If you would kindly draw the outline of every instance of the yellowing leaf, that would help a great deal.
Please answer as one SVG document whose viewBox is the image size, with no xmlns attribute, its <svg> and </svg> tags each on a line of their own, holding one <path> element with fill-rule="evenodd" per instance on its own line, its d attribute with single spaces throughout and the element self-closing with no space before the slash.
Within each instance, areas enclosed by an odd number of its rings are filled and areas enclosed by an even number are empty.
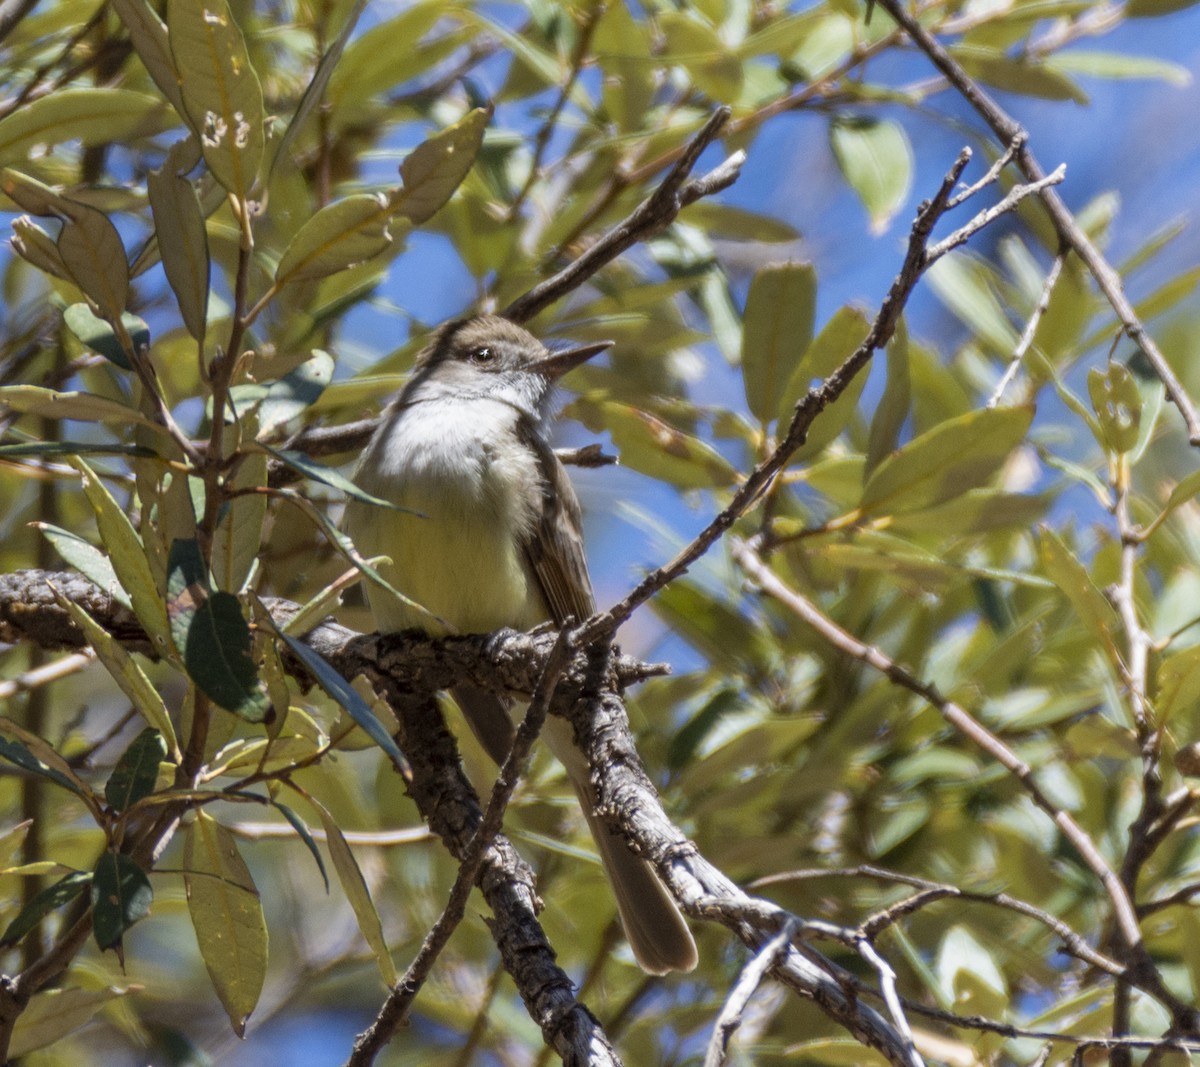
<svg viewBox="0 0 1200 1067">
<path fill-rule="evenodd" d="M 184 880 L 189 910 L 201 954 L 217 994 L 238 1037 L 244 1036 L 246 1021 L 257 1004 L 265 980 L 268 945 L 268 933 L 258 892 L 230 831 L 200 809 L 186 836 L 184 848 Z"/>
</svg>

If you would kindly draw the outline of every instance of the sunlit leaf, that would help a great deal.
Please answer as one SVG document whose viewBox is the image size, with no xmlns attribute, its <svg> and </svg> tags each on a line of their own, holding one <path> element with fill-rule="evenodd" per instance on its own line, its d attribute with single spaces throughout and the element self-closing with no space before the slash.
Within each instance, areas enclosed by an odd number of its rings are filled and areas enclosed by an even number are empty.
<svg viewBox="0 0 1200 1067">
<path fill-rule="evenodd" d="M 786 263 L 762 267 L 752 279 L 745 306 L 741 362 L 747 402 L 752 413 L 762 422 L 770 422 L 785 406 L 789 411 L 796 398 L 787 403 L 785 391 L 800 360 L 812 341 L 816 302 L 817 282 L 815 269 L 809 264 Z"/>
<path fill-rule="evenodd" d="M 898 123 L 869 116 L 839 117 L 830 124 L 830 136 L 833 153 L 846 180 L 859 196 L 870 217 L 872 231 L 878 233 L 884 231 L 897 211 L 905 204 L 911 188 L 914 164 L 911 146 L 903 128 Z"/>
<path fill-rule="evenodd" d="M 44 990 L 35 994 L 16 1020 L 8 1049 L 9 1056 L 16 1059 L 54 1043 L 84 1026 L 107 1004 L 130 993 L 133 989 L 108 986 L 99 989 L 64 988 Z"/>
</svg>

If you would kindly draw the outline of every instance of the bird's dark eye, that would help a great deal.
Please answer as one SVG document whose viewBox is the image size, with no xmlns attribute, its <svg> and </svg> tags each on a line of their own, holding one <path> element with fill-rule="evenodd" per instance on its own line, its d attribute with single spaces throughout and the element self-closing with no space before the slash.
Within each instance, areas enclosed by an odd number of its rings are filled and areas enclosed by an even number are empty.
<svg viewBox="0 0 1200 1067">
<path fill-rule="evenodd" d="M 494 352 L 492 348 L 488 346 L 478 346 L 470 351 L 469 357 L 474 364 L 485 365 L 491 363 L 494 359 Z"/>
</svg>

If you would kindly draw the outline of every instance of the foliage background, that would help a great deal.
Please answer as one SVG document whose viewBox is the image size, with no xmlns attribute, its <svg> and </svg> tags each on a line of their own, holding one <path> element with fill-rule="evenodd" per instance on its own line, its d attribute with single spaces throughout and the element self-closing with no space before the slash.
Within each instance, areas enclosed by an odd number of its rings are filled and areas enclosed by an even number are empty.
<svg viewBox="0 0 1200 1067">
<path fill-rule="evenodd" d="M 806 301 L 815 332 L 853 300 L 872 313 L 899 263 L 907 221 L 966 142 L 983 158 L 990 138 L 913 50 L 888 47 L 863 67 L 847 51 L 892 30 L 881 10 L 866 27 L 857 5 L 685 5 L 370 5 L 323 98 L 271 176 L 248 267 L 249 305 L 261 297 L 288 242 L 322 202 L 396 183 L 396 166 L 411 149 L 488 99 L 497 106 L 473 172 L 442 212 L 364 266 L 285 287 L 244 337 L 258 381 L 281 377 L 318 347 L 336 355 L 335 382 L 290 425 L 364 417 L 399 383 L 426 326 L 483 305 L 502 306 L 547 272 L 563 239 L 571 253 L 629 211 L 663 172 L 656 166 L 589 216 L 613 175 L 681 144 L 717 102 L 733 105 L 735 123 L 765 101 L 813 86 L 802 105 L 724 143 L 749 153 L 739 184 L 613 265 L 534 324 L 542 337 L 616 338 L 610 364 L 572 376 L 564 441 L 602 440 L 621 454 L 622 468 L 578 472 L 599 602 L 612 600 L 681 545 L 726 499 L 730 483 L 768 449 L 770 433 L 743 400 L 742 313 L 755 272 L 772 261 L 812 262 L 782 274 L 784 299 L 762 305 L 748 331 L 783 327 L 788 344 L 747 350 L 747 366 L 775 359 L 777 393 L 804 352 Z M 1071 260 L 1036 342 L 1046 361 L 1023 369 L 1004 401 L 1038 405 L 1029 435 L 944 501 L 898 501 L 859 517 L 864 464 L 984 405 L 1035 302 L 1054 249 L 1038 207 L 1028 204 L 930 276 L 910 305 L 906 334 L 872 370 L 857 408 L 828 413 L 767 508 L 776 536 L 803 534 L 773 555 L 774 568 L 849 630 L 938 684 L 1016 749 L 1119 869 L 1146 789 L 1133 698 L 1119 667 L 1130 635 L 1101 592 L 1122 584 L 1115 486 L 1128 468 L 1132 520 L 1147 527 L 1195 465 L 1175 412 L 1134 360 L 1142 413 L 1138 448 L 1124 461 L 1088 420 L 1087 371 L 1106 369 L 1115 324 Z M 754 590 L 719 550 L 621 632 L 627 649 L 671 661 L 676 676 L 640 687 L 630 711 L 669 811 L 735 881 L 868 863 L 980 892 L 1003 890 L 1052 913 L 1116 957 L 1106 896 L 1017 782 L 918 701 L 844 656 Z M 1159 238 L 1195 205 L 1198 10 L 1170 3 L 928 4 L 924 17 L 976 51 L 973 69 L 1025 124 L 1044 164 L 1070 163 L 1064 197 L 1118 265 L 1146 253 L 1128 286 L 1193 396 L 1197 261 L 1194 222 Z M 176 842 L 153 873 L 154 911 L 124 935 L 125 970 L 91 944 L 71 966 L 69 988 L 141 987 L 105 1005 L 89 1028 L 28 1057 L 30 1063 L 338 1062 L 383 997 L 380 973 L 336 878 L 328 896 L 312 858 L 294 838 L 238 841 L 261 898 L 272 946 L 263 995 L 237 1048 L 196 947 L 178 871 L 186 863 Z M 556 766 L 541 759 L 519 791 L 509 829 L 539 870 L 550 939 L 630 1063 L 694 1062 L 745 954 L 718 929 L 700 929 L 701 970 L 666 982 L 646 980 L 617 943 L 611 906 Z M 1147 915 L 1142 927 L 1173 996 L 1194 1004 L 1199 963 L 1189 891 L 1197 876 L 1190 786 L 1171 761 L 1196 735 L 1197 513 L 1185 487 L 1179 503 L 1138 552 L 1133 587 L 1139 623 L 1156 642 L 1145 687 L 1152 724 L 1165 727 L 1152 758 L 1178 813 L 1140 873 L 1136 900 L 1180 899 Z M 880 938 L 905 995 L 920 1004 L 1066 1033 L 1103 1033 L 1113 1024 L 1114 982 L 1062 954 L 1046 927 L 1002 909 L 945 901 L 919 910 Z M 388 1063 L 536 1063 L 541 1039 L 497 968 L 485 925 L 475 913 L 460 927 Z M 145 178 L 183 129 L 171 116 L 144 134 L 83 123 L 49 150 L 0 138 L 4 162 L 110 214 L 131 253 L 151 230 Z M 4 384 L 48 383 L 137 405 L 131 376 L 84 350 L 61 316 L 81 293 L 5 253 Z M 6 41 L 3 97 L 65 85 L 158 91 L 127 46 L 118 12 L 100 8 L 81 36 L 80 4 L 43 2 L 18 22 Z M 99 788 L 142 724 L 122 721 L 130 701 L 97 665 L 10 701 L 5 713 L 43 736 Z M 233 4 L 271 113 L 268 159 L 349 4 Z M 58 564 L 33 519 L 98 539 L 76 475 L 51 461 L 7 458 L 0 475 L 4 570 Z M 436 917 L 455 870 L 434 841 L 355 849 L 400 967 Z M 6 836 L 6 868 L 40 859 L 90 872 L 106 839 L 75 798 L 41 779 L 11 773 L 0 782 L 8 827 L 31 815 L 36 829 Z M 398 778 L 367 744 L 291 774 L 348 832 L 416 825 Z M 868 1055 L 809 1005 L 765 987 L 737 1041 L 743 1063 L 868 1062 Z M 196 348 L 159 267 L 138 279 L 129 307 L 147 322 L 166 402 L 189 435 L 207 434 Z M 259 590 L 304 601 L 346 569 L 319 528 L 288 504 L 272 501 L 263 534 Z M 763 891 L 798 914 L 852 925 L 903 894 L 888 882 L 848 876 L 781 880 Z M 230 337 L 239 234 L 227 204 L 206 225 L 214 261 L 206 360 Z M 948 1041 L 925 1049 L 932 1063 L 1034 1062 L 1042 1044 L 913 1021 Z M 133 441 L 129 426 L 48 419 L 34 411 L 9 427 L 36 440 Z M 527 189 L 532 147 L 593 19 L 587 59 Z M 1100 51 L 1171 58 L 1152 83 L 1100 80 Z M 97 460 L 123 508 L 150 523 L 119 459 Z M 1170 1025 L 1160 1003 L 1133 996 L 1130 1029 L 1154 1037 Z M 345 719 L 333 702 L 293 692 L 292 701 L 329 735 Z M 873 157 L 872 178 L 837 165 L 832 130 Z M 5 875 L 6 922 L 48 874 Z M 144 665 L 175 712 L 189 684 L 177 669 Z M 208 750 L 262 731 L 218 710 Z M 6 679 L 54 658 L 24 644 L 3 652 Z M 265 810 L 224 803 L 208 810 L 224 823 L 262 823 Z M 684 459 L 670 463 L 642 414 L 670 433 Z M 310 481 L 305 492 L 336 516 L 340 494 Z M 437 85 L 481 41 L 494 51 Z M 1021 62 L 1026 43 L 1080 37 Z M 366 631 L 370 620 L 351 602 L 338 617 Z M 33 957 L 28 939 L 5 963 L 14 972 Z M 471 768 L 483 780 L 485 761 L 464 741 Z M 61 931 L 54 914 L 36 937 Z M 1108 23 L 1095 40 L 1077 28 Z"/>
</svg>

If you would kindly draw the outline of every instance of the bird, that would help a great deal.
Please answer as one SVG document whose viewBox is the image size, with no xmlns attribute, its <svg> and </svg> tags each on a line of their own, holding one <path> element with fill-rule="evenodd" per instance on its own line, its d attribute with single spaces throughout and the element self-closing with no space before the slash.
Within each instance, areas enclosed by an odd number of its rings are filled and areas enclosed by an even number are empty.
<svg viewBox="0 0 1200 1067">
<path fill-rule="evenodd" d="M 480 315 L 451 321 L 438 328 L 417 360 L 413 374 L 385 414 L 354 469 L 353 480 L 364 492 L 405 509 L 384 508 L 356 498 L 348 503 L 344 527 L 363 556 L 390 558 L 378 567 L 383 577 L 407 599 L 368 586 L 368 601 L 380 633 L 419 629 L 429 634 L 488 633 L 504 628 L 528 630 L 548 622 L 559 626 L 591 616 L 595 602 L 584 549 L 580 506 L 568 475 L 549 444 L 548 415 L 555 383 L 566 373 L 611 346 L 607 341 L 552 352 L 522 326 L 497 315 Z M 550 715 L 541 734 L 564 767 L 578 798 L 614 895 L 626 937 L 642 970 L 657 975 L 694 969 L 698 958 L 695 943 L 679 908 L 650 865 L 596 815 L 588 765 L 566 720 Z M 467 722 L 489 756 L 499 765 L 508 756 L 515 732 L 508 699 L 476 687 L 460 685 L 451 690 Z"/>
</svg>

